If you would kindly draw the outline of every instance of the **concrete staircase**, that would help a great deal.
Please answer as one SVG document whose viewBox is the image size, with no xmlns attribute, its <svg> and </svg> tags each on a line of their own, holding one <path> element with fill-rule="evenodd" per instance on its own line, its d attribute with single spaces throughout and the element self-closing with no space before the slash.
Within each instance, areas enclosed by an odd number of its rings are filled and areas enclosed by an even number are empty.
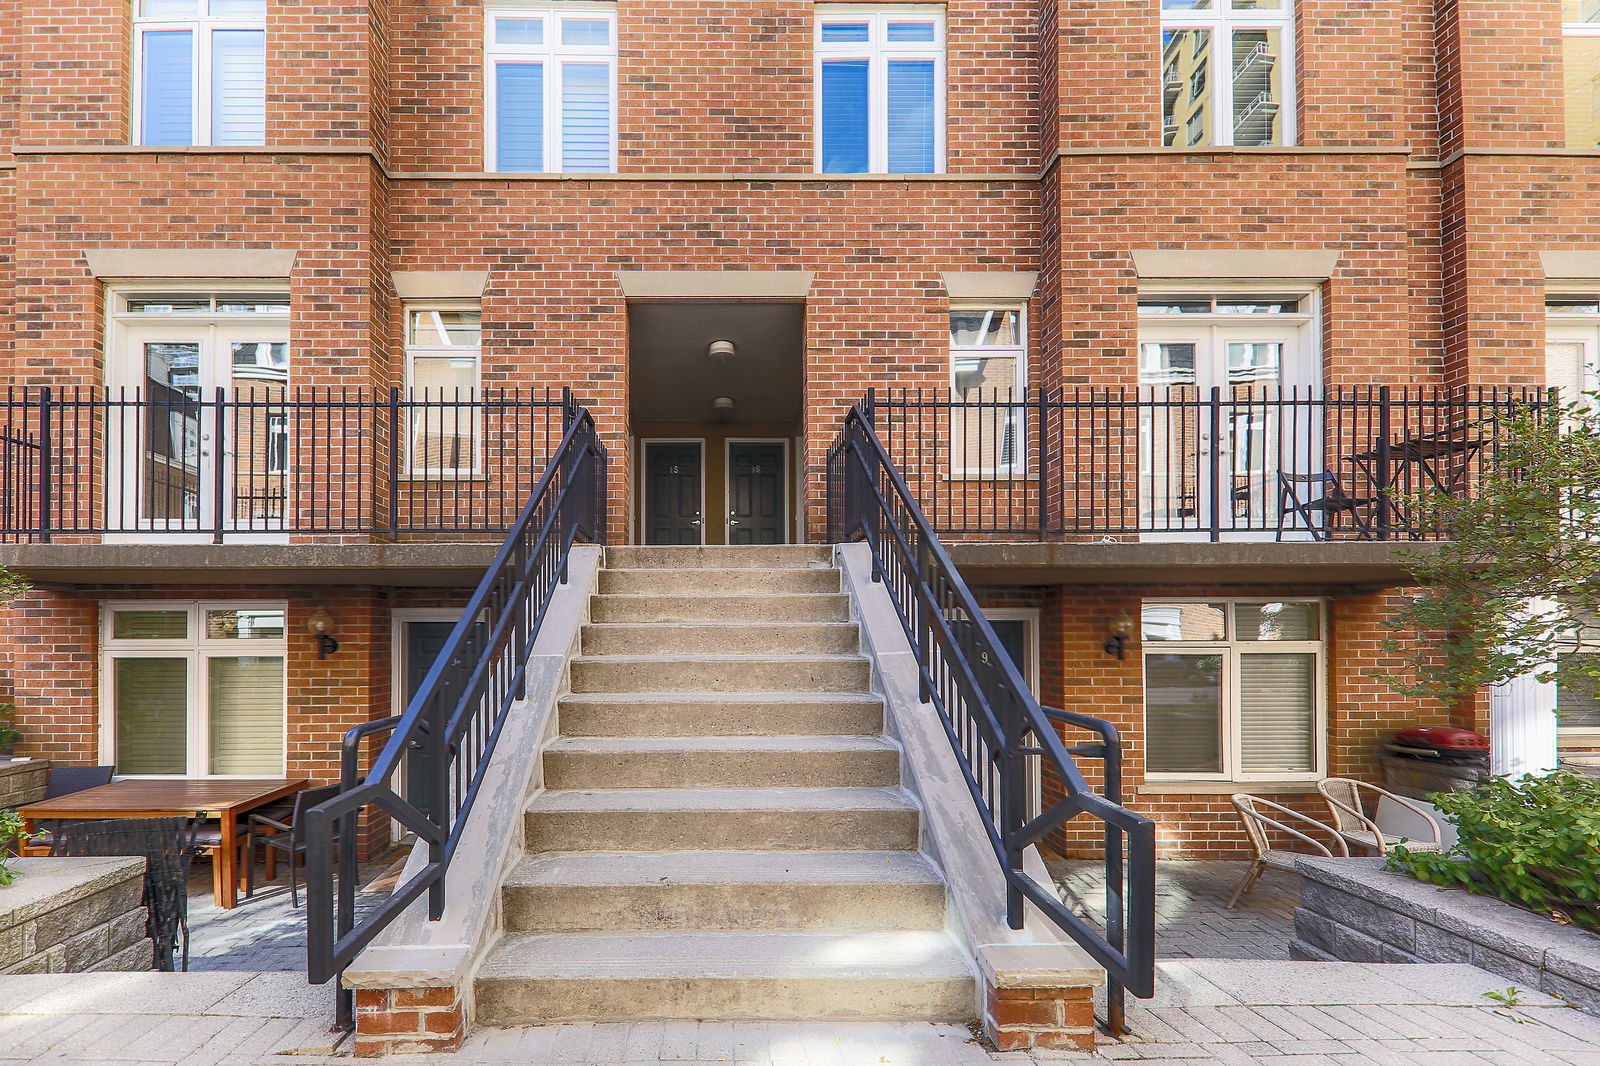
<svg viewBox="0 0 1600 1066">
<path fill-rule="evenodd" d="M 870 692 L 869 669 L 827 548 L 785 547 L 611 548 L 572 672 L 572 693 L 559 705 L 560 736 L 545 749 L 545 785 L 525 814 L 527 855 L 502 887 L 505 932 L 480 969 L 475 991 L 479 1021 L 503 1025 L 565 1020 L 677 1019 L 969 1019 L 976 1014 L 973 962 L 945 929 L 946 890 L 941 873 L 918 852 L 921 812 L 900 781 L 900 749 L 882 735 L 882 705 Z"/>
</svg>

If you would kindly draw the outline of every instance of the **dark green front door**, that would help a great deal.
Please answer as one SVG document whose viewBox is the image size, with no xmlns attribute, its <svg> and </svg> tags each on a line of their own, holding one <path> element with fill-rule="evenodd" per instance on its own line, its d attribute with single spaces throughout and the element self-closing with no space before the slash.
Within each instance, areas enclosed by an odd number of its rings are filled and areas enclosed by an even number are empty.
<svg viewBox="0 0 1600 1066">
<path fill-rule="evenodd" d="M 702 443 L 697 441 L 683 442 L 653 442 L 645 444 L 645 543 L 653 545 L 698 545 L 703 543 L 702 486 Z"/>
<path fill-rule="evenodd" d="M 441 621 L 409 621 L 404 623 L 406 628 L 404 670 L 404 708 L 409 707 L 443 648 L 456 623 Z M 405 799 L 421 810 L 427 811 L 429 803 L 427 767 L 420 749 L 407 752 L 405 779 Z"/>
<path fill-rule="evenodd" d="M 728 447 L 728 544 L 780 544 L 786 542 L 785 515 L 785 500 L 787 481 L 784 458 L 785 446 L 778 442 L 731 442 Z"/>
</svg>

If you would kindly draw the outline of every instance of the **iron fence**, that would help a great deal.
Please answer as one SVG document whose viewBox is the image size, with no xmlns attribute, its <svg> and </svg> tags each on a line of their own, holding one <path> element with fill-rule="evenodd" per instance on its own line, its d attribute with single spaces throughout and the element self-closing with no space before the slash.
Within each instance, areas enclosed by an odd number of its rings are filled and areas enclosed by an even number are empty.
<svg viewBox="0 0 1600 1066">
<path fill-rule="evenodd" d="M 47 542 L 57 537 L 127 534 L 224 538 L 266 534 L 503 534 L 516 517 L 561 435 L 562 391 L 547 389 L 437 390 L 256 386 L 231 389 L 112 389 L 88 387 L 7 389 L 0 411 L 0 540 Z"/>
<path fill-rule="evenodd" d="M 862 405 L 890 456 L 935 528 L 945 535 L 1071 536 L 1170 535 L 1215 540 L 1242 534 L 1292 539 L 1443 539 L 1449 532 L 1433 527 L 1405 501 L 1424 492 L 1472 493 L 1486 467 L 1497 460 L 1508 420 L 1518 411 L 1548 411 L 1555 401 L 1541 390 L 1530 388 L 1413 389 L 1382 386 L 1303 390 L 1171 388 L 1078 388 L 1015 392 L 991 389 L 964 400 L 933 389 L 873 389 Z"/>
</svg>

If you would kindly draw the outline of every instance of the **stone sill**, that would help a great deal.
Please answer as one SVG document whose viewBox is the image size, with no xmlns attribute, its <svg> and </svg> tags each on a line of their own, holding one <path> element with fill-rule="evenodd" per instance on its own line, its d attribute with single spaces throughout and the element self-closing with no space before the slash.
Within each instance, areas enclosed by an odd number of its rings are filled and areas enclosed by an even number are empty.
<svg viewBox="0 0 1600 1066">
<path fill-rule="evenodd" d="M 1162 780 L 1148 781 L 1131 789 L 1135 797 L 1143 795 L 1231 795 L 1237 793 L 1247 793 L 1257 795 L 1290 794 L 1304 794 L 1316 792 L 1317 784 L 1316 780 L 1294 781 L 1227 781 L 1207 780 L 1191 781 Z"/>
</svg>

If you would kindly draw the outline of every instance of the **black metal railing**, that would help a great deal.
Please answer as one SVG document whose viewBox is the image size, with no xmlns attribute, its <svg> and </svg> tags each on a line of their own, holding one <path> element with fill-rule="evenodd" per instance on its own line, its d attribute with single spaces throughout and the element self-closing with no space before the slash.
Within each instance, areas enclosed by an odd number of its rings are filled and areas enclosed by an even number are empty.
<svg viewBox="0 0 1600 1066">
<path fill-rule="evenodd" d="M 1449 537 L 1404 501 L 1426 493 L 1472 494 L 1483 471 L 1497 460 L 1508 422 L 1516 412 L 1552 410 L 1552 399 L 1540 389 L 1518 387 L 1435 389 L 1380 386 L 1312 389 L 1167 387 L 981 390 L 959 400 L 943 389 L 873 389 L 864 403 L 878 435 L 935 529 L 943 534 L 1045 537 L 1167 535 L 1218 540 L 1242 534 L 1288 539 L 1431 540 Z"/>
<path fill-rule="evenodd" d="M 1120 746 L 1111 723 L 1056 711 L 1057 715 L 1101 733 L 1099 756 L 1106 761 L 1104 795 L 1091 789 L 1048 717 L 1025 684 L 861 406 L 852 408 L 828 457 L 828 510 L 830 538 L 836 542 L 864 540 L 872 551 L 874 579 L 884 582 L 919 665 L 921 697 L 935 706 L 972 798 L 980 813 L 1007 885 L 1006 915 L 1012 928 L 1022 928 L 1026 901 L 1036 906 L 1106 969 L 1112 984 L 1107 1024 L 1115 1033 L 1123 1031 L 1122 991 L 1150 997 L 1154 987 L 1155 823 L 1120 805 Z M 1035 881 L 1023 868 L 1024 850 L 1079 816 L 1100 820 L 1105 829 L 1108 901 L 1115 901 L 1102 930 L 1065 907 L 1052 886 Z M 1060 796 L 1035 815 L 1028 811 L 1030 770 L 1034 759 L 1060 789 Z"/>
<path fill-rule="evenodd" d="M 445 877 L 510 709 L 525 693 L 527 660 L 557 586 L 566 581 L 570 549 L 577 542 L 604 543 L 607 457 L 589 412 L 569 402 L 564 406 L 565 431 L 505 540 L 403 715 L 357 727 L 345 737 L 343 790 L 333 799 L 306 811 L 308 972 L 313 983 L 323 983 L 342 972 L 356 954 L 425 892 L 430 920 L 439 920 L 446 902 Z M 355 904 L 360 833 L 387 840 L 390 818 L 415 836 L 428 857 L 421 870 L 397 886 L 380 904 L 357 918 Z M 358 775 L 362 746 L 386 737 L 366 774 Z M 341 1019 L 348 1021 L 348 997 L 341 995 Z"/>
<path fill-rule="evenodd" d="M 90 387 L 8 389 L 0 400 L 0 542 L 48 542 L 57 538 L 118 534 L 206 536 L 219 543 L 231 535 L 315 533 L 402 537 L 408 534 L 505 534 L 562 432 L 563 393 L 553 389 L 411 390 L 252 384 L 216 390 L 156 386 L 137 390 Z"/>
</svg>

